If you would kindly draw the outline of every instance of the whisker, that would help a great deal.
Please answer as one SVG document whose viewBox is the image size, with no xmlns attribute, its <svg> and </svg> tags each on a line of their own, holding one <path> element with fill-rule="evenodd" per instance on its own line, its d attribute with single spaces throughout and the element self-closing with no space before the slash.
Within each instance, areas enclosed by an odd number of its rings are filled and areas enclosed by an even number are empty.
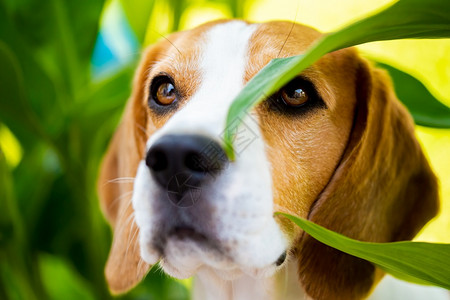
<svg viewBox="0 0 450 300">
<path fill-rule="evenodd" d="M 164 39 L 170 43 L 178 52 L 181 56 L 182 55 L 181 51 L 177 48 L 173 42 L 171 41 L 165 36 L 159 32 L 152 28 L 150 28 L 152 31 L 159 35 Z"/>
<path fill-rule="evenodd" d="M 139 125 L 136 121 L 136 124 L 135 124 L 138 129 L 142 131 L 145 135 L 148 140 L 149 136 L 149 135 L 145 128 L 140 124 Z"/>
<path fill-rule="evenodd" d="M 160 274 L 157 275 L 161 276 L 165 276 L 165 272 L 164 272 L 162 264 L 164 263 L 163 259 L 162 258 L 159 262 L 159 263 L 156 264 L 156 272 Z"/>
<path fill-rule="evenodd" d="M 138 263 L 138 267 L 137 265 L 138 270 L 144 269 L 145 265 L 147 265 L 147 264 L 140 256 Z M 144 274 L 144 279 L 145 279 L 149 272 L 146 272 L 145 276 Z"/>
<path fill-rule="evenodd" d="M 129 223 L 131 223 L 134 219 L 134 210 L 128 217 L 125 221 L 124 225 L 122 226 L 125 228 L 127 227 Z M 133 227 L 133 224 L 132 225 Z"/>
<path fill-rule="evenodd" d="M 109 183 L 134 183 L 134 179 L 136 178 L 133 177 L 117 177 L 119 178 L 112 179 L 106 182 Z"/>
<path fill-rule="evenodd" d="M 298 0 L 297 3 L 297 7 L 293 23 L 292 24 L 289 32 L 287 37 L 284 42 L 277 56 L 277 58 L 279 57 L 290 36 L 292 32 L 296 22 L 299 8 L 300 0 Z"/>
<path fill-rule="evenodd" d="M 126 192 L 122 194 L 115 199 L 110 203 L 110 206 L 116 205 L 118 203 L 123 199 L 131 195 L 132 195 L 133 191 L 133 190 Z M 130 200 L 128 205 L 132 204 Z"/>
<path fill-rule="evenodd" d="M 128 256 L 130 247 L 133 242 L 133 241 L 136 236 L 137 231 L 138 233 L 138 227 L 135 222 L 131 222 L 131 227 L 127 238 L 127 246 L 125 254 L 126 259 Z M 133 213 L 129 216 L 132 217 L 128 219 L 126 223 L 130 222 L 132 220 L 134 220 L 134 213 Z M 134 225 L 135 229 L 133 231 L 133 227 Z M 131 234 L 129 233 L 134 232 Z"/>
<path fill-rule="evenodd" d="M 132 225 L 133 227 L 134 225 L 136 229 L 132 237 L 132 240 L 136 239 L 137 240 L 137 236 L 139 232 L 139 228 L 136 222 L 136 220 L 133 216 Z M 135 242 L 134 247 L 135 249 L 138 245 L 137 241 L 136 243 Z M 133 214 L 134 216 L 134 213 Z"/>
</svg>

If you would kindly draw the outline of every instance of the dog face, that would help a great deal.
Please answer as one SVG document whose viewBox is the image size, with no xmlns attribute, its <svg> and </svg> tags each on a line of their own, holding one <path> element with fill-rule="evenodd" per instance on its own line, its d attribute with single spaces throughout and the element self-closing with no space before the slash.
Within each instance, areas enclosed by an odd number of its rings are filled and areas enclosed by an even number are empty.
<svg viewBox="0 0 450 300">
<path fill-rule="evenodd" d="M 151 265 L 159 262 L 166 273 L 179 278 L 186 278 L 206 269 L 225 280 L 231 280 L 243 274 L 258 277 L 270 276 L 276 269 L 281 268 L 287 256 L 298 260 L 300 283 L 313 298 L 356 299 L 365 296 L 377 279 L 374 266 L 320 244 L 287 221 L 273 216 L 274 211 L 283 211 L 305 218 L 356 239 L 381 242 L 409 239 L 434 215 L 437 207 L 436 181 L 414 137 L 412 120 L 396 99 L 385 75 L 369 66 L 353 49 L 346 49 L 326 55 L 245 116 L 235 138 L 236 159 L 229 162 L 223 150 L 222 134 L 229 106 L 244 85 L 273 58 L 299 55 L 320 37 L 319 33 L 305 26 L 282 22 L 251 24 L 240 21 L 222 21 L 207 24 L 186 32 L 175 33 L 147 50 L 137 71 L 132 94 L 103 164 L 99 182 L 102 207 L 114 230 L 114 239 L 106 270 L 107 279 L 113 291 L 120 292 L 128 289 L 139 281 Z M 134 178 L 133 182 L 120 182 L 120 178 Z"/>
</svg>

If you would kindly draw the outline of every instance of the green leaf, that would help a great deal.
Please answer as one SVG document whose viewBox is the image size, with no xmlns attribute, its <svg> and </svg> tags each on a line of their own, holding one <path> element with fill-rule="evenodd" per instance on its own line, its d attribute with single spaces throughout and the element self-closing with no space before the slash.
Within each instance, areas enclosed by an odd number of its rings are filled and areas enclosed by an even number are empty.
<svg viewBox="0 0 450 300">
<path fill-rule="evenodd" d="M 329 246 L 351 255 L 364 259 L 375 264 L 383 270 L 401 279 L 423 284 L 430 284 L 450 289 L 450 244 L 443 244 L 405 241 L 406 242 L 378 243 L 373 243 L 354 240 L 324 228 L 307 220 L 283 213 L 276 213 L 276 214 L 285 216 L 299 226 L 307 233 L 319 241 Z"/>
<path fill-rule="evenodd" d="M 7 121 L 8 124 L 13 124 L 14 127 L 24 127 L 32 132 L 35 132 L 35 125 L 31 116 L 31 110 L 24 94 L 25 87 L 21 76 L 20 67 L 17 58 L 8 46 L 0 40 L 0 64 L 3 68 L 0 72 L 0 92 L 2 96 L 0 100 L 0 118 Z"/>
<path fill-rule="evenodd" d="M 420 81 L 412 76 L 389 65 L 377 62 L 377 66 L 387 70 L 393 80 L 396 94 L 409 110 L 413 117 L 417 125 L 439 128 L 450 128 L 450 108 L 445 105 L 435 98 Z"/>
<path fill-rule="evenodd" d="M 23 131 L 28 130 L 42 137 L 46 135 L 46 131 L 57 132 L 60 128 L 61 111 L 59 103 L 57 100 L 55 84 L 50 78 L 42 66 L 35 59 L 36 54 L 19 30 L 17 30 L 12 19 L 7 15 L 2 1 L 0 4 L 0 53 L 2 65 L 5 64 L 5 68 L 0 68 L 0 74 L 3 84 L 0 85 L 1 92 L 6 91 L 6 96 L 0 98 L 0 113 L 0 117 L 4 118 L 7 125 L 21 141 L 22 143 L 27 142 L 27 134 Z"/>
<path fill-rule="evenodd" d="M 111 115 L 111 112 L 121 112 L 125 104 L 131 93 L 131 85 L 134 69 L 130 66 L 122 69 L 113 75 L 98 82 L 93 83 L 80 98 L 81 99 L 70 108 L 71 118 L 78 118 L 84 121 L 87 118 L 93 118 L 98 123 L 99 117 L 103 120 L 107 115 Z M 105 115 L 103 118 L 100 115 Z"/>
<path fill-rule="evenodd" d="M 40 270 L 44 285 L 51 300 L 57 300 L 61 299 L 72 300 L 82 299 L 91 300 L 95 299 L 92 292 L 91 292 L 87 283 L 70 265 L 62 259 L 56 256 L 41 254 L 39 257 Z"/>
<path fill-rule="evenodd" d="M 19 165 L 14 170 L 14 189 L 17 200 L 15 200 L 23 218 L 23 224 L 29 234 L 35 237 L 36 224 L 43 213 L 43 210 L 48 199 L 52 185 L 58 172 L 48 162 L 51 151 L 44 143 L 36 143 L 25 150 L 27 155 L 24 155 Z M 30 238 L 29 241 L 31 244 L 34 238 Z M 28 184 L 31 182 L 35 183 L 32 185 Z"/>
<path fill-rule="evenodd" d="M 229 0 L 229 6 L 232 13 L 233 18 L 244 18 L 244 9 L 246 0 Z"/>
<path fill-rule="evenodd" d="M 25 239 L 23 230 L 22 221 L 14 196 L 12 184 L 12 177 L 6 164 L 2 149 L 0 147 L 0 224 L 0 250 L 3 250 L 15 243 L 22 244 Z"/>
<path fill-rule="evenodd" d="M 23 219 L 17 206 L 17 202 L 13 189 L 13 178 L 8 168 L 1 148 L 0 149 L 0 262 L 0 280 L 2 287 L 0 287 L 0 297 L 3 299 L 28 299 L 32 300 L 42 298 L 36 290 L 36 282 L 34 281 L 33 274 L 27 259 L 27 239 L 23 224 Z"/>
<path fill-rule="evenodd" d="M 69 0 L 63 1 L 59 0 L 55 2 L 64 2 L 64 8 L 61 4 L 61 10 L 64 10 L 57 16 L 61 17 L 65 17 L 64 13 L 67 13 L 67 30 L 71 32 L 73 42 L 72 46 L 75 47 L 77 58 L 84 68 L 79 76 L 89 73 L 86 71 L 90 68 L 91 56 L 93 52 L 99 29 L 99 20 L 104 6 L 105 0 L 83 0 L 73 1 Z M 70 32 L 62 32 L 66 34 Z"/>
<path fill-rule="evenodd" d="M 21 40 L 25 46 L 21 52 L 29 52 L 57 84 L 62 86 L 60 92 L 70 97 L 86 84 L 89 74 L 90 57 L 96 40 L 98 29 L 98 20 L 103 4 L 103 0 L 82 0 L 78 1 L 58 0 L 45 1 L 33 0 L 27 0 L 25 4 L 17 5 L 15 9 L 10 9 L 11 16 L 8 28 L 12 35 L 11 40 Z M 64 104 L 68 99 L 64 99 L 60 104 Z"/>
<path fill-rule="evenodd" d="M 379 13 L 354 23 L 336 32 L 327 35 L 320 40 L 303 55 L 273 60 L 257 74 L 258 79 L 250 81 L 239 94 L 230 107 L 227 118 L 224 136 L 225 150 L 230 159 L 234 158 L 232 142 L 234 133 L 241 120 L 243 115 L 255 105 L 279 89 L 306 68 L 327 53 L 347 47 L 374 41 L 389 40 L 409 38 L 441 38 L 450 37 L 450 6 L 447 1 L 437 0 L 401 0 Z"/>
<path fill-rule="evenodd" d="M 228 112 L 227 119 L 227 126 L 224 132 L 225 150 L 230 159 L 234 160 L 234 154 L 232 142 L 238 127 L 248 111 L 255 105 L 270 95 L 276 90 L 283 85 L 281 82 L 287 81 L 291 78 L 290 75 L 283 75 L 290 71 L 296 64 L 298 59 L 302 59 L 302 56 L 297 56 L 292 58 L 279 58 L 271 60 L 264 68 L 251 79 L 233 102 Z"/>
</svg>

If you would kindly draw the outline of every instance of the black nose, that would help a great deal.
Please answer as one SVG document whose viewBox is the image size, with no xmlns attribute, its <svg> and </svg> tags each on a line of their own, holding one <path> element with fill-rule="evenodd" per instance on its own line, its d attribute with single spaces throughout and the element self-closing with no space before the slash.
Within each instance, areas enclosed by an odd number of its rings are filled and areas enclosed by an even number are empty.
<svg viewBox="0 0 450 300">
<path fill-rule="evenodd" d="M 199 135 L 165 135 L 158 139 L 153 146 L 151 146 L 147 154 L 146 163 L 157 182 L 165 189 L 170 189 L 171 184 L 181 185 L 183 180 L 188 183 L 187 186 L 197 187 L 206 180 L 214 176 L 223 169 L 228 162 L 225 152 L 218 143 L 206 137 Z"/>
</svg>

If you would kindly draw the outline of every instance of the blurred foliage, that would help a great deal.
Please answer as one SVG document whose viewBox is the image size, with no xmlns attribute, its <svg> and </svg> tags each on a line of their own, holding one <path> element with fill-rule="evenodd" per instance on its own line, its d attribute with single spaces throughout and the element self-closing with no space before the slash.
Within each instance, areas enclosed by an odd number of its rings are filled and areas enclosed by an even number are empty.
<svg viewBox="0 0 450 300">
<path fill-rule="evenodd" d="M 103 271 L 111 240 L 110 230 L 100 212 L 95 186 L 99 163 L 117 123 L 130 90 L 130 84 L 138 53 L 130 53 L 132 59 L 124 66 L 114 72 L 100 78 L 93 78 L 91 60 L 101 22 L 111 1 L 95 0 L 72 1 L 68 0 L 0 0 L 0 101 L 0 299 L 111 299 L 104 280 Z M 151 43 L 169 32 L 192 26 L 214 18 L 247 16 L 247 2 L 235 0 L 171 0 L 167 1 L 145 0 L 118 0 L 140 45 Z M 154 267 L 141 285 L 119 299 L 188 299 L 189 283 L 170 279 Z"/>
<path fill-rule="evenodd" d="M 130 92 L 130 84 L 134 63 L 99 81 L 92 80 L 91 71 L 91 57 L 99 29 L 99 21 L 105 4 L 103 0 L 62 1 L 58 0 L 44 1 L 31 0 L 17 1 L 0 0 L 0 111 L 2 147 L 10 158 L 17 154 L 8 165 L 1 151 L 0 161 L 0 299 L 107 299 L 111 297 L 104 281 L 103 270 L 111 240 L 110 230 L 100 213 L 95 186 L 99 163 L 120 116 L 124 104 Z M 146 282 L 123 299 L 187 299 L 186 287 L 153 270 L 147 277 Z M 141 6 L 145 6 L 146 1 L 133 1 Z M 136 26 L 142 27 L 142 20 L 135 20 Z"/>
</svg>

